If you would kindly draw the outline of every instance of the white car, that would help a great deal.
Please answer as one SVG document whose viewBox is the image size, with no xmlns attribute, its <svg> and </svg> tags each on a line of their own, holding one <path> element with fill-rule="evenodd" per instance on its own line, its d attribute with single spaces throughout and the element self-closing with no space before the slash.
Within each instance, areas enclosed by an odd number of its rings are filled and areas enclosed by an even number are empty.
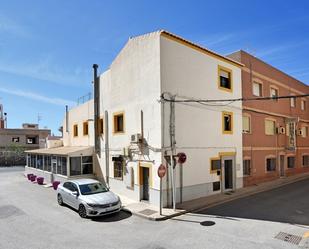
<svg viewBox="0 0 309 249">
<path fill-rule="evenodd" d="M 91 179 L 78 179 L 76 180 L 71 180 L 63 183 L 58 186 L 57 191 L 57 198 L 59 205 L 66 204 L 77 210 L 81 218 L 100 216 L 113 213 L 120 212 L 122 204 L 120 199 L 117 195 L 112 192 L 104 185 L 98 181 Z"/>
</svg>

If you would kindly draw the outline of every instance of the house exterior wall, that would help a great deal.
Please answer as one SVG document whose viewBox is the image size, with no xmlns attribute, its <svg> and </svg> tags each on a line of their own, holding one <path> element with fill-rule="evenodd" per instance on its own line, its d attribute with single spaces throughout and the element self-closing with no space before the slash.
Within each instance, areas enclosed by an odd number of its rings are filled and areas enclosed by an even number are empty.
<svg viewBox="0 0 309 249">
<path fill-rule="evenodd" d="M 94 146 L 94 108 L 93 100 L 90 100 L 69 110 L 68 115 L 68 133 L 66 127 L 66 116 L 64 117 L 63 124 L 63 146 Z M 88 135 L 83 135 L 83 123 L 88 121 Z M 74 132 L 73 130 L 74 125 L 78 125 L 78 136 L 74 136 Z"/>
<path fill-rule="evenodd" d="M 138 201 L 141 199 L 141 194 L 140 165 L 147 165 L 150 169 L 150 203 L 159 204 L 159 180 L 156 176 L 157 167 L 161 164 L 161 153 L 152 151 L 148 148 L 143 148 L 144 155 L 139 155 L 140 150 L 130 143 L 131 135 L 141 133 L 141 111 L 143 111 L 144 121 L 144 137 L 148 144 L 156 148 L 161 148 L 161 107 L 158 101 L 160 97 L 160 51 L 159 36 L 154 33 L 131 39 L 118 55 L 107 71 L 100 76 L 100 94 L 101 102 L 100 111 L 105 123 L 106 122 L 105 111 L 108 113 L 108 131 L 104 130 L 104 134 L 101 139 L 101 154 L 100 163 L 102 172 L 102 176 L 106 177 L 105 137 L 107 132 L 109 139 L 109 175 L 107 180 L 112 190 Z M 126 159 L 125 172 L 123 179 L 118 179 L 114 177 L 113 157 L 123 155 L 124 148 L 129 148 L 133 151 L 132 158 L 132 162 Z M 114 133 L 114 123 L 113 115 L 120 112 L 124 114 L 124 133 Z M 133 169 L 133 185 L 128 184 L 129 178 L 128 171 Z"/>
<path fill-rule="evenodd" d="M 302 161 L 302 156 L 309 153 L 309 136 L 300 136 L 295 134 L 296 140 L 295 149 L 289 149 L 289 134 L 283 134 L 265 135 L 265 119 L 275 120 L 277 127 L 285 127 L 289 119 L 294 119 L 296 126 L 296 131 L 304 127 L 309 125 L 309 117 L 308 98 L 297 98 L 295 107 L 291 106 L 290 99 L 285 99 L 262 101 L 249 101 L 243 103 L 243 114 L 250 117 L 251 121 L 251 132 L 243 134 L 244 159 L 251 160 L 251 175 L 244 177 L 244 184 L 247 186 L 269 180 L 275 179 L 281 176 L 286 176 L 309 171 L 309 167 L 304 167 Z M 239 51 L 229 56 L 245 65 L 242 70 L 242 90 L 244 98 L 254 98 L 252 87 L 253 81 L 262 84 L 262 97 L 270 97 L 270 88 L 274 88 L 278 90 L 278 95 L 283 96 L 307 94 L 309 89 L 308 86 L 284 73 L 249 54 L 243 51 Z M 267 172 L 266 167 L 266 158 L 271 157 L 276 158 L 276 170 L 272 172 Z M 287 168 L 287 157 L 295 155 L 295 168 Z M 301 110 L 301 100 L 306 100 L 306 110 Z M 280 162 L 280 155 L 284 161 Z"/>
<path fill-rule="evenodd" d="M 235 187 L 242 187 L 242 165 L 241 102 L 236 102 L 230 105 L 220 106 L 225 103 L 217 103 L 217 106 L 204 105 L 191 103 L 191 104 L 175 103 L 175 116 L 176 152 L 185 152 L 187 156 L 187 161 L 182 167 L 183 182 L 182 199 L 184 201 L 205 196 L 211 194 L 217 193 L 221 191 L 213 191 L 213 182 L 221 181 L 221 176 L 215 172 L 211 172 L 210 163 L 210 158 L 221 158 L 225 155 L 232 155 L 235 157 L 236 181 Z M 161 36 L 161 92 L 168 92 L 185 98 L 206 99 L 220 99 L 241 98 L 241 72 L 240 67 L 213 56 L 208 55 L 187 45 L 180 41 L 176 41 L 167 36 Z M 218 65 L 232 70 L 233 91 L 229 92 L 218 88 Z M 222 127 L 222 112 L 225 111 L 233 113 L 233 134 L 223 134 Z M 170 145 L 169 130 L 170 103 L 164 103 L 164 142 L 163 147 Z M 178 202 L 180 199 L 180 166 L 177 166 L 177 194 Z"/>
</svg>

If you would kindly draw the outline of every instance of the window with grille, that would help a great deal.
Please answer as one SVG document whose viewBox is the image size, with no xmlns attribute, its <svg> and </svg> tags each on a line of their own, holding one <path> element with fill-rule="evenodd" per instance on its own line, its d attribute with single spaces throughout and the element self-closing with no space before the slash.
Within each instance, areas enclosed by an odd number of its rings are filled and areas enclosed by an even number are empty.
<svg viewBox="0 0 309 249">
<path fill-rule="evenodd" d="M 302 157 L 303 165 L 304 167 L 308 167 L 309 165 L 309 155 L 305 155 Z"/>
<path fill-rule="evenodd" d="M 122 179 L 123 177 L 123 162 L 121 161 L 115 161 L 113 162 L 114 164 L 114 178 Z"/>
<path fill-rule="evenodd" d="M 272 171 L 276 171 L 276 159 L 274 158 L 267 158 L 266 161 L 266 170 L 270 172 Z"/>
<path fill-rule="evenodd" d="M 247 159 L 245 160 L 243 160 L 243 175 L 245 176 L 249 176 L 251 173 L 251 160 Z"/>
<path fill-rule="evenodd" d="M 294 168 L 295 166 L 295 157 L 287 157 L 287 167 L 290 168 Z"/>
</svg>

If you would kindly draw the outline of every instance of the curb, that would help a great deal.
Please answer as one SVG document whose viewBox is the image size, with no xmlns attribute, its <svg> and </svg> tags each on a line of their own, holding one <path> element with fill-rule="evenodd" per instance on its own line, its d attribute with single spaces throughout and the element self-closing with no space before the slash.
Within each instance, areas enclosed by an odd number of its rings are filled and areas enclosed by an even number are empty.
<svg viewBox="0 0 309 249">
<path fill-rule="evenodd" d="M 269 191 L 280 188 L 281 187 L 304 180 L 309 179 L 309 175 L 305 175 L 307 176 L 300 177 L 296 179 L 278 184 L 278 185 L 267 187 L 262 188 L 259 190 L 254 191 L 241 194 L 237 196 L 232 197 L 225 200 L 220 200 L 216 202 L 214 202 L 208 205 L 203 205 L 186 210 L 170 215 L 167 215 L 159 217 L 152 217 L 146 216 L 137 212 L 132 212 L 131 210 L 124 207 L 123 209 L 139 217 L 153 221 L 162 221 L 170 219 L 187 213 L 209 208 L 222 204 L 239 199 L 251 196 L 260 193 Z"/>
</svg>

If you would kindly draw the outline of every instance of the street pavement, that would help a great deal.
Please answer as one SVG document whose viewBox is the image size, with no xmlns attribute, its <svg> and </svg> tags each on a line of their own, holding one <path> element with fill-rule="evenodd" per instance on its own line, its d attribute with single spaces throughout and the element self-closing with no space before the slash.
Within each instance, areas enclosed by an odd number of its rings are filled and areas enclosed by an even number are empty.
<svg viewBox="0 0 309 249">
<path fill-rule="evenodd" d="M 186 248 L 190 249 L 199 248 L 224 248 L 228 249 L 237 248 L 249 249 L 254 248 L 308 248 L 307 239 L 309 228 L 306 219 L 308 218 L 307 211 L 297 204 L 297 210 L 305 213 L 297 215 L 297 222 L 302 214 L 304 223 L 296 224 L 287 223 L 278 216 L 276 222 L 271 220 L 272 215 L 263 219 L 259 216 L 242 216 L 247 207 L 241 199 L 197 213 L 189 213 L 169 220 L 157 222 L 144 219 L 123 211 L 118 214 L 96 219 L 81 219 L 75 211 L 67 207 L 62 207 L 57 204 L 55 191 L 50 188 L 46 188 L 30 182 L 23 176 L 21 168 L 8 169 L 0 167 L 0 249 L 21 248 L 31 249 L 42 248 L 53 249 L 70 248 L 79 249 L 105 248 L 109 249 L 116 248 L 120 249 L 124 248 L 153 249 Z M 282 203 L 279 199 L 273 203 L 267 203 L 269 211 L 272 207 L 274 216 L 282 207 L 284 212 L 290 209 L 292 202 L 301 204 L 307 202 L 307 196 L 297 194 L 286 207 L 286 200 L 282 192 Z M 281 232 L 293 235 L 300 240 L 297 245 L 275 238 L 273 238 Z M 222 211 L 226 205 L 233 205 L 240 210 L 230 214 L 223 212 L 219 214 L 214 210 Z M 257 197 L 255 204 L 262 207 L 263 197 Z M 292 196 L 294 186 L 289 191 Z M 275 194 L 280 193 L 280 189 L 276 190 Z M 242 203 L 237 206 L 238 202 Z"/>
</svg>

